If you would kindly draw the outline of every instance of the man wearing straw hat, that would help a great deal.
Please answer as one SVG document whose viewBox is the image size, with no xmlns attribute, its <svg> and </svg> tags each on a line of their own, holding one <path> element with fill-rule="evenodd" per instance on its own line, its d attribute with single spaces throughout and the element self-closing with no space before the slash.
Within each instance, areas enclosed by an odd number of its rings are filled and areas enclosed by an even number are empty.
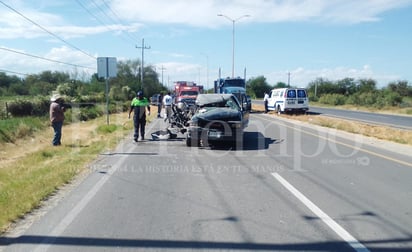
<svg viewBox="0 0 412 252">
<path fill-rule="evenodd" d="M 63 106 L 63 99 L 60 95 L 56 94 L 55 94 L 51 97 L 50 102 L 51 100 L 50 109 L 50 121 L 54 131 L 54 136 L 52 142 L 53 146 L 57 146 L 61 145 L 62 128 L 65 117 L 64 115 L 65 109 Z"/>
</svg>

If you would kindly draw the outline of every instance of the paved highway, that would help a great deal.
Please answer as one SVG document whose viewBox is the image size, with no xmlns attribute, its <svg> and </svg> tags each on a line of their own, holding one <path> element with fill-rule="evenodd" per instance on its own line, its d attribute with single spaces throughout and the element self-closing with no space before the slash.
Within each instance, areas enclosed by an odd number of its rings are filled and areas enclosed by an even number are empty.
<svg viewBox="0 0 412 252">
<path fill-rule="evenodd" d="M 91 167 L 91 173 L 47 211 L 36 217 L 32 223 L 0 238 L 2 251 L 243 251 L 412 251 L 412 160 L 410 147 L 397 148 L 393 146 L 381 149 L 376 145 L 371 146 L 359 136 L 345 138 L 334 130 L 294 124 L 283 119 L 263 114 L 253 114 L 245 136 L 245 149 L 236 151 L 226 148 L 187 148 L 182 138 L 168 141 L 145 141 L 134 144 L 130 137 L 113 152 L 103 154 Z M 162 120 L 156 120 L 146 127 L 148 134 L 164 127 Z"/>
<path fill-rule="evenodd" d="M 315 107 L 311 106 L 309 111 L 312 113 L 317 113 L 329 116 L 353 120 L 360 121 L 368 123 L 383 125 L 403 129 L 412 130 L 412 116 L 405 116 L 395 115 L 376 113 L 357 111 L 345 110 L 338 109 L 328 108 Z"/>
<path fill-rule="evenodd" d="M 339 109 L 318 107 L 314 106 L 310 106 L 309 113 L 316 114 L 320 114 L 340 118 L 344 119 L 351 120 L 359 121 L 372 124 L 381 125 L 397 128 L 401 129 L 412 130 L 412 116 L 407 116 L 386 114 L 358 111 Z M 263 100 L 253 100 L 253 104 L 263 105 Z"/>
</svg>

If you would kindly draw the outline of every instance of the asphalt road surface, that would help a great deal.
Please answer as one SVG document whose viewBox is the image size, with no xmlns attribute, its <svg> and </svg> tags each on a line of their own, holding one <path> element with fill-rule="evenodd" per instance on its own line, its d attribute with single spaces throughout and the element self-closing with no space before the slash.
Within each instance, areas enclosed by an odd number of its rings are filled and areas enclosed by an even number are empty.
<svg viewBox="0 0 412 252">
<path fill-rule="evenodd" d="M 246 131 L 243 150 L 233 150 L 228 147 L 204 148 L 186 147 L 183 138 L 159 141 L 145 140 L 135 144 L 130 136 L 114 152 L 104 153 L 90 168 L 92 172 L 76 186 L 39 215 L 34 217 L 32 223 L 0 238 L 0 250 L 7 251 L 353 251 L 412 251 L 412 149 L 388 143 L 383 150 L 380 144 L 371 145 L 369 141 L 360 136 L 345 137 L 334 130 L 294 124 L 272 115 L 252 114 L 250 124 Z M 164 120 L 155 120 L 146 129 L 148 138 L 151 132 L 164 128 Z"/>
<path fill-rule="evenodd" d="M 309 106 L 309 113 L 316 114 L 320 114 L 333 117 L 363 122 L 373 124 L 387 126 L 401 129 L 412 130 L 412 116 L 407 116 L 388 114 L 377 113 L 358 111 L 340 109 Z M 253 100 L 253 104 L 263 105 L 263 100 Z"/>
<path fill-rule="evenodd" d="M 383 125 L 403 129 L 412 130 L 412 116 L 405 116 L 386 114 L 357 111 L 343 110 L 330 108 L 312 107 L 311 105 L 310 110 L 311 113 L 317 113 L 325 115 L 330 116 L 352 120 L 375 124 Z"/>
</svg>

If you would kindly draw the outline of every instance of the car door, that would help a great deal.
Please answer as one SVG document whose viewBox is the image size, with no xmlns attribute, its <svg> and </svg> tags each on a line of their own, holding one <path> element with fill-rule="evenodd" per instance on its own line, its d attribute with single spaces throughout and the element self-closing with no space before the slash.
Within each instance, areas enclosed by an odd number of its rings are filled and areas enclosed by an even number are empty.
<svg viewBox="0 0 412 252">
<path fill-rule="evenodd" d="M 243 128 L 246 128 L 248 126 L 249 120 L 249 116 L 250 112 L 248 108 L 248 100 L 246 94 L 242 94 L 241 99 L 243 101 L 239 101 L 241 102 L 242 122 Z"/>
</svg>

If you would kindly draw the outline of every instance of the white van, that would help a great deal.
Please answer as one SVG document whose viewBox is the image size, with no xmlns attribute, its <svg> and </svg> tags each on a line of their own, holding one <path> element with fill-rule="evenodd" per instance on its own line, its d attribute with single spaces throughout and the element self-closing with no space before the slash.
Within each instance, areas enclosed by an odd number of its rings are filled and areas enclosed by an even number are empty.
<svg viewBox="0 0 412 252">
<path fill-rule="evenodd" d="M 273 110 L 279 113 L 288 112 L 305 112 L 309 110 L 309 99 L 307 94 L 307 90 L 303 88 L 277 88 L 279 89 L 274 89 L 269 93 L 268 106 L 268 110 Z"/>
</svg>

